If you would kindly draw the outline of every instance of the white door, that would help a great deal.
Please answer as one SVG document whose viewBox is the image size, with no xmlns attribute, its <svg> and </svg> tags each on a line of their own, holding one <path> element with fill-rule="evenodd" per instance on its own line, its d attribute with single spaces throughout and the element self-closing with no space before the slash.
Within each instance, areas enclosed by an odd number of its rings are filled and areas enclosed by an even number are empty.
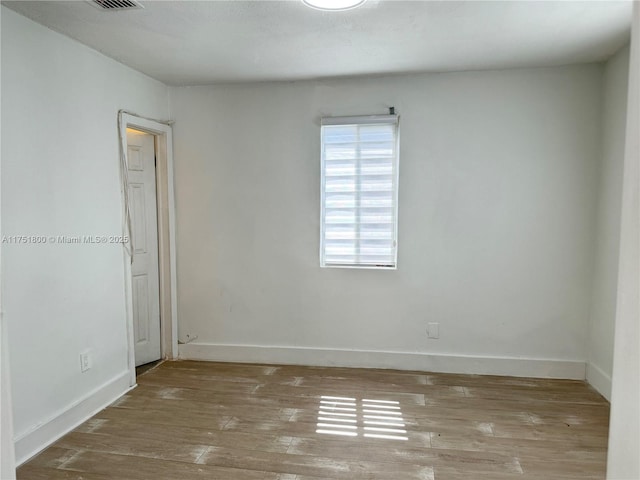
<svg viewBox="0 0 640 480">
<path fill-rule="evenodd" d="M 161 359 L 158 247 L 155 153 L 155 137 L 150 134 L 127 128 L 127 150 L 129 189 L 128 193 L 131 218 L 133 260 L 132 267 L 132 289 L 135 362 L 137 366 Z"/>
</svg>

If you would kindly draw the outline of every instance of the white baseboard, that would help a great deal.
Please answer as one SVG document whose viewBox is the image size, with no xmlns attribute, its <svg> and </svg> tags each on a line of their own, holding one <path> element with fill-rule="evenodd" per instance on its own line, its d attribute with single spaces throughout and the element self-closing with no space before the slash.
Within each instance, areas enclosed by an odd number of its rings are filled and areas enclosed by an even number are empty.
<svg viewBox="0 0 640 480">
<path fill-rule="evenodd" d="M 591 386 L 595 388 L 598 392 L 610 402 L 611 398 L 612 383 L 611 376 L 607 374 L 599 367 L 589 361 L 586 368 L 586 379 Z"/>
<path fill-rule="evenodd" d="M 129 370 L 120 374 L 53 416 L 48 420 L 36 426 L 15 438 L 15 446 L 16 464 L 20 465 L 66 434 L 110 404 L 125 393 L 135 387 L 130 387 Z"/>
<path fill-rule="evenodd" d="M 510 376 L 573 379 L 584 380 L 586 365 L 584 361 L 498 357 L 470 356 L 399 352 L 324 349 L 292 347 L 274 347 L 201 343 L 192 343 L 179 345 L 179 359 L 230 362 L 352 367 L 426 371 L 444 373 L 459 373 Z"/>
</svg>

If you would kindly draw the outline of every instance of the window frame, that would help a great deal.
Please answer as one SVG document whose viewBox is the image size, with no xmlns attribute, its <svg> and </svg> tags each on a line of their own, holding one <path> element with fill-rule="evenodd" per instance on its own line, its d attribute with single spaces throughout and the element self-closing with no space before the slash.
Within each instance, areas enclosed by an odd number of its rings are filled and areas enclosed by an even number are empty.
<svg viewBox="0 0 640 480">
<path fill-rule="evenodd" d="M 382 115 L 351 116 L 337 117 L 321 117 L 321 136 L 320 140 L 321 158 L 321 174 L 320 219 L 320 268 L 341 268 L 375 270 L 398 270 L 398 217 L 400 142 L 400 117 L 396 114 Z M 371 265 L 356 263 L 351 264 L 345 263 L 326 263 L 325 258 L 325 231 L 326 227 L 325 218 L 325 195 L 326 191 L 325 160 L 325 126 L 351 126 L 354 125 L 395 125 L 395 140 L 394 151 L 392 181 L 393 208 L 392 209 L 394 222 L 393 229 L 393 262 L 388 265 Z"/>
</svg>

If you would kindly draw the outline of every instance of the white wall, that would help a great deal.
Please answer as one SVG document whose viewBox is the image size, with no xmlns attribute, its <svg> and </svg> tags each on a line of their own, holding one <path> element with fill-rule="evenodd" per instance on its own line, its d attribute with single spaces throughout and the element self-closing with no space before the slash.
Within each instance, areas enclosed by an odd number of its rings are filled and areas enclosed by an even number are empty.
<svg viewBox="0 0 640 480">
<path fill-rule="evenodd" d="M 168 87 L 2 7 L 2 226 L 4 235 L 116 235 L 121 233 L 121 201 L 118 157 L 117 110 L 124 108 L 145 115 L 164 118 L 168 116 Z M 9 332 L 17 459 L 21 461 L 91 413 L 122 393 L 128 386 L 123 253 L 120 245 L 14 245 L 4 243 L 2 247 L 3 309 Z M 94 367 L 82 375 L 79 366 L 79 353 L 89 349 Z"/>
<path fill-rule="evenodd" d="M 619 249 L 622 178 L 624 155 L 629 54 L 629 48 L 625 47 L 607 61 L 604 67 L 602 105 L 602 157 L 598 177 L 598 195 L 596 237 L 596 250 L 594 260 L 593 290 L 591 304 L 591 316 L 589 328 L 589 356 L 587 370 L 587 380 L 602 394 L 610 400 L 611 388 L 611 376 L 613 367 L 614 321 L 615 321 Z"/>
<path fill-rule="evenodd" d="M 6 322 L 3 316 L 2 299 L 2 277 L 0 274 L 0 478 L 4 480 L 10 480 L 15 479 L 15 455 L 13 437 L 13 426 L 11 398 L 10 376 L 8 348 L 8 339 L 6 331 Z M 2 269 L 2 252 L 0 248 L 0 272 Z M 0 179 L 2 169 L 0 161 Z M 0 226 L 0 238 L 2 234 L 1 224 Z M 2 9 L 0 9 L 0 21 L 2 14 Z M 0 194 L 1 192 L 1 180 L 0 182 Z M 0 119 L 0 130 L 1 128 L 1 117 Z"/>
<path fill-rule="evenodd" d="M 625 156 L 623 182 L 620 253 L 615 331 L 615 344 L 613 369 L 607 476 L 608 480 L 627 480 L 640 478 L 640 387 L 640 181 L 640 84 L 640 5 L 635 3 L 634 8 L 630 59 Z"/>
<path fill-rule="evenodd" d="M 175 138 L 180 339 L 198 338 L 180 349 L 184 358 L 356 365 L 584 378 L 591 288 L 596 176 L 600 150 L 602 67 L 596 64 L 558 68 L 415 75 L 376 78 L 170 89 Z M 318 267 L 319 223 L 319 116 L 382 113 L 392 104 L 401 115 L 399 266 L 397 272 L 322 268 Z M 426 322 L 441 322 L 440 340 L 426 340 Z"/>
</svg>

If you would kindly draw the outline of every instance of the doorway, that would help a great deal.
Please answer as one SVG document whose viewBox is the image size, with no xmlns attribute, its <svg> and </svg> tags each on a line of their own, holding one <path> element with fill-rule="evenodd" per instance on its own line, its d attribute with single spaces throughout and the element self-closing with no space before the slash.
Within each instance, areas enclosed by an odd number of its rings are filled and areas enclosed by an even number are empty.
<svg viewBox="0 0 640 480">
<path fill-rule="evenodd" d="M 173 183 L 172 132 L 169 124 L 141 117 L 125 112 L 119 112 L 123 206 L 123 230 L 129 241 L 124 248 L 125 280 L 130 381 L 131 386 L 136 385 L 136 367 L 163 359 L 171 359 L 177 357 L 177 322 L 175 256 L 175 217 Z"/>
<path fill-rule="evenodd" d="M 136 367 L 154 362 L 161 358 L 159 268 L 156 178 L 156 164 L 155 135 L 128 127 L 126 131 L 127 147 L 128 195 L 131 241 L 130 245 L 132 286 L 134 353 Z"/>
</svg>

